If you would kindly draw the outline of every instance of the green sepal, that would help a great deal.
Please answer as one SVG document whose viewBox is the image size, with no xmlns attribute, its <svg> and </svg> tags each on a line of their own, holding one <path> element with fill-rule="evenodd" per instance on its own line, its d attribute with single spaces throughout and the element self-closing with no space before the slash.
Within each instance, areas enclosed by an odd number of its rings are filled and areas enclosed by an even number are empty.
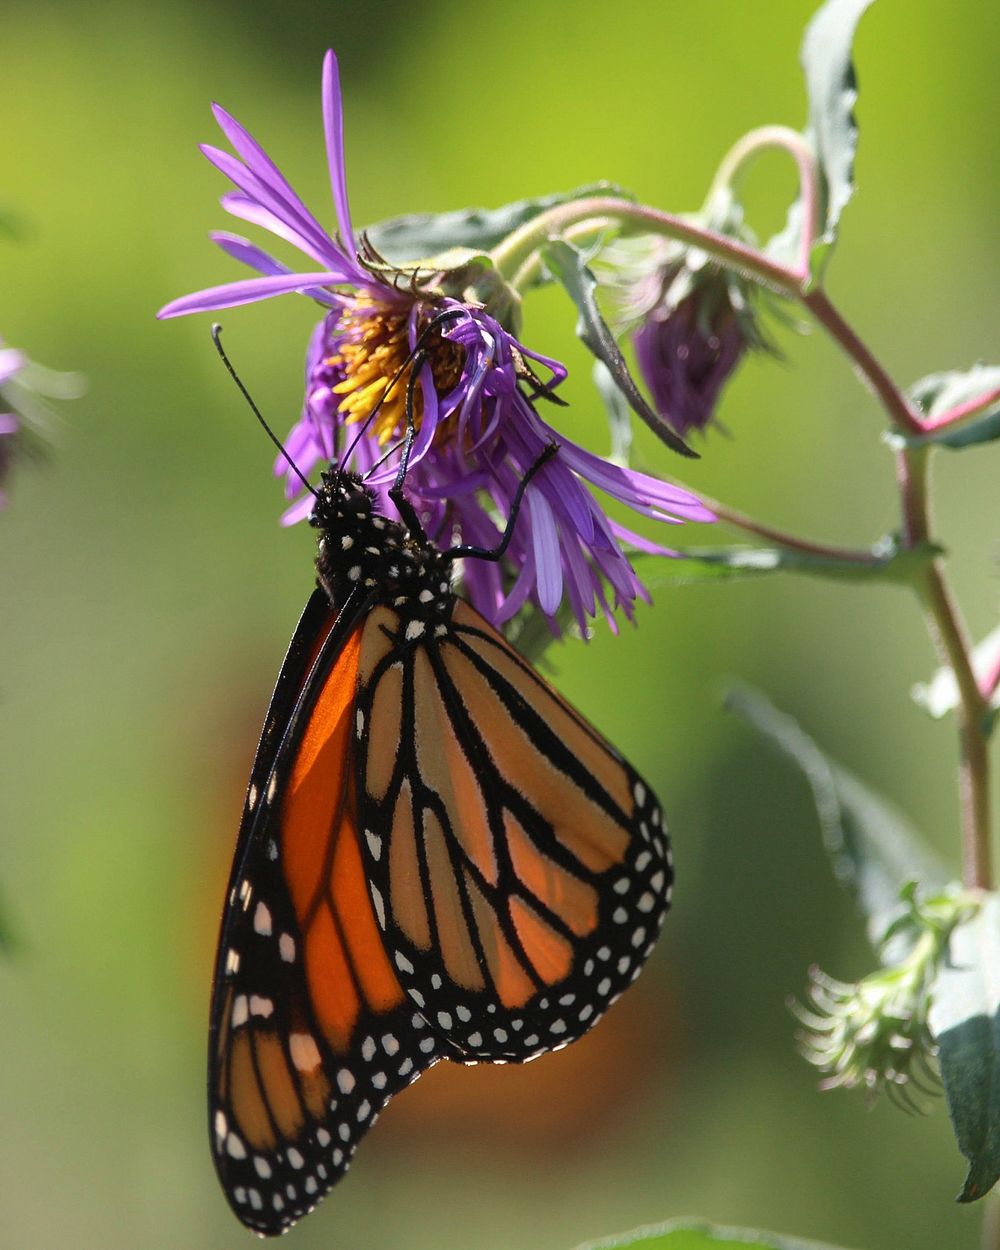
<svg viewBox="0 0 1000 1250">
<path fill-rule="evenodd" d="M 933 418 L 1000 387 L 1000 367 L 978 364 L 966 371 L 948 371 L 930 375 L 915 383 L 909 390 L 909 395 L 926 417 Z M 932 445 L 958 450 L 1000 439 L 1000 397 L 981 413 L 956 425 L 919 435 L 887 435 L 890 445 L 917 448 Z"/>
<path fill-rule="evenodd" d="M 952 1123 L 959 1148 L 970 1167 L 957 1201 L 965 1203 L 984 1197 L 1000 1178 L 1000 967 L 1000 896 L 994 893 L 982 895 L 976 915 L 955 929 L 950 938 L 949 958 L 933 983 L 929 1025 L 939 1048 L 938 1061 Z"/>
<path fill-rule="evenodd" d="M 705 1222 L 680 1219 L 660 1225 L 647 1227 L 579 1246 L 577 1250 L 702 1250 L 713 1250 L 718 1247 L 745 1246 L 756 1247 L 760 1250 L 844 1250 L 830 1244 L 759 1230 L 719 1226 Z"/>
<path fill-rule="evenodd" d="M 840 218 L 854 191 L 854 164 L 859 130 L 853 111 L 857 98 L 857 82 L 852 59 L 852 45 L 859 20 L 874 0 L 827 0 L 812 18 L 806 30 L 799 55 L 805 77 L 808 102 L 808 120 L 803 136 L 814 154 L 817 174 L 818 230 L 810 255 L 811 285 L 818 285 L 836 242 Z M 790 208 L 785 229 L 767 243 L 767 253 L 787 263 L 797 263 L 803 228 L 803 205 L 800 197 Z"/>
<path fill-rule="evenodd" d="M 904 888 L 911 882 L 919 882 L 925 895 L 943 891 L 951 878 L 946 868 L 900 810 L 849 771 L 830 759 L 791 717 L 777 710 L 760 692 L 743 687 L 727 693 L 726 708 L 739 714 L 800 769 L 811 787 L 820 822 L 823 843 L 837 881 L 847 890 L 864 916 L 869 940 L 886 965 L 901 958 L 900 941 L 886 943 L 887 934 L 911 910 Z"/>
<path fill-rule="evenodd" d="M 905 583 L 911 581 L 915 569 L 940 554 L 940 548 L 928 543 L 904 550 L 894 536 L 887 536 L 870 549 L 871 563 L 820 555 L 791 548 L 736 545 L 727 547 L 689 548 L 677 551 L 672 559 L 660 559 L 655 572 L 646 578 L 648 585 L 689 584 L 753 577 L 782 572 L 801 573 L 837 580 L 864 581 L 878 580 Z M 634 564 L 638 557 L 631 557 Z"/>
<path fill-rule="evenodd" d="M 613 334 L 601 314 L 596 297 L 598 281 L 588 266 L 588 258 L 579 250 L 564 240 L 552 240 L 541 249 L 542 261 L 553 277 L 563 285 L 578 310 L 577 334 L 592 353 L 606 368 L 609 376 L 630 407 L 666 446 L 683 456 L 698 459 L 698 454 L 673 432 L 646 402 L 630 372 Z"/>
<path fill-rule="evenodd" d="M 494 209 L 474 208 L 439 213 L 413 214 L 386 219 L 370 226 L 363 232 L 377 253 L 390 263 L 401 264 L 461 247 L 477 251 L 489 251 L 515 230 L 549 209 L 578 200 L 598 196 L 634 201 L 635 195 L 614 183 L 601 181 L 550 195 L 519 200 Z"/>
</svg>

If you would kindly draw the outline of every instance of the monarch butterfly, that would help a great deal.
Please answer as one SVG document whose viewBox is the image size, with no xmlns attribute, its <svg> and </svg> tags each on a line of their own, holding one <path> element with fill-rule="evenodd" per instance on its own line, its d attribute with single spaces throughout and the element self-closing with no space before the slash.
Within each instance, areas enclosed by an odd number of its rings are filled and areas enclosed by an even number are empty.
<svg viewBox="0 0 1000 1250">
<path fill-rule="evenodd" d="M 402 488 L 409 442 L 391 496 L 402 520 L 381 516 L 360 477 L 333 466 L 323 474 L 311 521 L 319 531 L 318 586 L 307 604 L 280 671 L 252 768 L 226 901 L 215 970 L 209 1044 L 209 1119 L 215 1166 L 235 1215 L 257 1234 L 280 1234 L 311 1209 L 344 1173 L 357 1145 L 389 1098 L 442 1058 L 467 1063 L 524 1062 L 582 1036 L 636 976 L 650 953 L 669 904 L 673 870 L 661 810 L 648 785 L 450 585 L 454 559 L 502 557 L 533 469 L 520 483 L 503 536 L 494 551 L 462 546 L 440 551 L 428 541 Z"/>
</svg>

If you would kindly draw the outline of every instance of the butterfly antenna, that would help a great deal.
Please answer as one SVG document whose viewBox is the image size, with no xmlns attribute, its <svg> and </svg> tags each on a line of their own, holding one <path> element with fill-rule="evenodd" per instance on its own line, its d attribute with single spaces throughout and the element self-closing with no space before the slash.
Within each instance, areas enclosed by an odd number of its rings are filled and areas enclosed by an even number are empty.
<svg viewBox="0 0 1000 1250">
<path fill-rule="evenodd" d="M 211 330 L 212 339 L 219 354 L 229 373 L 265 432 L 294 471 L 304 486 L 314 497 L 318 498 L 318 493 L 292 459 L 261 413 L 253 398 L 232 364 L 221 342 L 221 324 L 214 323 Z"/>
<path fill-rule="evenodd" d="M 347 464 L 358 443 L 405 372 L 420 359 L 420 365 L 414 369 L 411 378 L 417 374 L 427 356 L 423 349 L 430 335 L 442 325 L 460 318 L 466 314 L 465 308 L 453 308 L 445 310 L 438 314 L 424 327 L 413 347 L 387 384 L 386 388 L 361 425 L 352 441 L 341 459 L 341 468 Z M 408 404 L 410 401 L 410 392 L 412 388 L 408 388 Z"/>
</svg>

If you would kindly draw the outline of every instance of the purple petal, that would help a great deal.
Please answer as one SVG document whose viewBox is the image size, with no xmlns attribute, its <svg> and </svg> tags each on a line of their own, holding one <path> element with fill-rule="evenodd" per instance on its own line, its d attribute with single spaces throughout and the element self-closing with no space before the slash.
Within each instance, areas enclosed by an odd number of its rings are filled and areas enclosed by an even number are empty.
<svg viewBox="0 0 1000 1250">
<path fill-rule="evenodd" d="M 25 366 L 27 359 L 23 352 L 12 348 L 0 349 L 0 383 L 6 382 Z"/>
<path fill-rule="evenodd" d="M 346 188 L 346 176 L 344 160 L 343 119 L 342 100 L 337 59 L 332 49 L 328 49 L 324 59 L 322 78 L 322 98 L 323 118 L 332 193 L 341 237 L 351 256 L 357 252 L 357 246 L 352 225 Z"/>
<path fill-rule="evenodd" d="M 262 273 L 271 275 L 291 273 L 290 269 L 242 236 L 228 232 L 214 231 L 209 236 L 224 252 L 232 258 Z"/>
<path fill-rule="evenodd" d="M 158 319 L 166 319 L 195 312 L 233 307 L 291 292 L 304 292 L 313 286 L 341 280 L 338 274 L 327 271 L 314 273 L 279 275 L 248 280 L 216 286 L 170 302 L 157 313 Z"/>
<path fill-rule="evenodd" d="M 228 255 L 243 264 L 269 275 L 288 274 L 292 272 L 287 266 L 272 257 L 243 237 L 229 232 L 216 231 L 210 233 L 210 238 Z M 329 306 L 335 303 L 334 297 L 327 291 L 319 287 L 312 287 L 301 293 Z"/>
<path fill-rule="evenodd" d="M 545 497 L 540 491 L 529 488 L 526 495 L 532 522 L 532 538 L 537 570 L 537 591 L 539 604 L 543 611 L 554 616 L 562 596 L 563 579 L 560 555 L 559 537 L 551 509 Z"/>
<path fill-rule="evenodd" d="M 19 422 L 15 413 L 0 413 L 0 436 L 8 436 L 17 433 L 19 428 Z"/>
<path fill-rule="evenodd" d="M 217 104 L 213 104 L 212 109 L 217 122 L 237 153 L 243 158 L 249 171 L 299 218 L 309 227 L 309 233 L 319 240 L 327 240 L 326 232 L 300 199 L 280 170 L 244 127 L 223 108 Z"/>
<path fill-rule="evenodd" d="M 290 526 L 304 520 L 311 514 L 315 501 L 313 495 L 305 493 L 283 513 L 280 519 L 283 526 Z"/>
<path fill-rule="evenodd" d="M 312 255 L 328 266 L 339 267 L 345 281 L 354 281 L 355 267 L 327 235 L 297 197 L 290 202 L 273 190 L 250 169 L 229 153 L 208 144 L 201 144 L 200 149 L 209 161 L 241 190 L 254 199 L 310 242 Z"/>
<path fill-rule="evenodd" d="M 229 191 L 220 197 L 220 203 L 227 212 L 236 217 L 261 227 L 294 246 L 321 264 L 326 264 L 330 245 L 325 246 L 321 251 L 317 250 L 303 234 L 261 205 L 252 197 L 241 191 Z"/>
<path fill-rule="evenodd" d="M 567 440 L 561 440 L 560 455 L 563 460 L 594 485 L 638 511 L 661 520 L 678 520 L 673 514 L 679 514 L 688 520 L 711 522 L 716 520 L 715 515 L 693 493 L 648 475 L 609 463 Z"/>
</svg>

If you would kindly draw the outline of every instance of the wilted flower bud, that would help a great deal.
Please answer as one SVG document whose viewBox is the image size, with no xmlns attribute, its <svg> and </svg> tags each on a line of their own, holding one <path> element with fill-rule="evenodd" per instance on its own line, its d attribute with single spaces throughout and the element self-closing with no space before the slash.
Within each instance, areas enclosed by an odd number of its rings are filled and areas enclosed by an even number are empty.
<svg viewBox="0 0 1000 1250">
<path fill-rule="evenodd" d="M 693 429 L 704 430 L 712 419 L 721 390 L 748 348 L 771 348 L 758 326 L 758 307 L 762 292 L 757 285 L 716 263 L 706 253 L 658 236 L 639 240 L 621 240 L 604 251 L 602 268 L 612 267 L 611 283 L 619 288 L 621 323 L 632 334 L 638 367 L 659 415 L 683 438 Z M 696 224 L 751 244 L 753 239 L 742 221 L 742 212 L 726 190 L 716 194 L 708 208 L 690 219 Z"/>
<path fill-rule="evenodd" d="M 908 1088 L 910 1084 L 921 1093 L 932 1094 L 938 1079 L 932 1063 L 937 1050 L 928 1023 L 933 984 L 946 956 L 949 936 L 956 925 L 969 917 L 972 904 L 968 895 L 940 897 L 918 904 L 912 885 L 903 892 L 909 911 L 887 932 L 885 941 L 904 935 L 908 948 L 904 958 L 850 985 L 833 979 L 816 967 L 811 969 L 809 996 L 805 1006 L 792 1001 L 791 1009 L 804 1028 L 798 1037 L 804 1057 L 825 1074 L 819 1088 L 863 1088 L 872 1098 L 884 1091 L 910 1109 L 917 1108 Z"/>
</svg>

